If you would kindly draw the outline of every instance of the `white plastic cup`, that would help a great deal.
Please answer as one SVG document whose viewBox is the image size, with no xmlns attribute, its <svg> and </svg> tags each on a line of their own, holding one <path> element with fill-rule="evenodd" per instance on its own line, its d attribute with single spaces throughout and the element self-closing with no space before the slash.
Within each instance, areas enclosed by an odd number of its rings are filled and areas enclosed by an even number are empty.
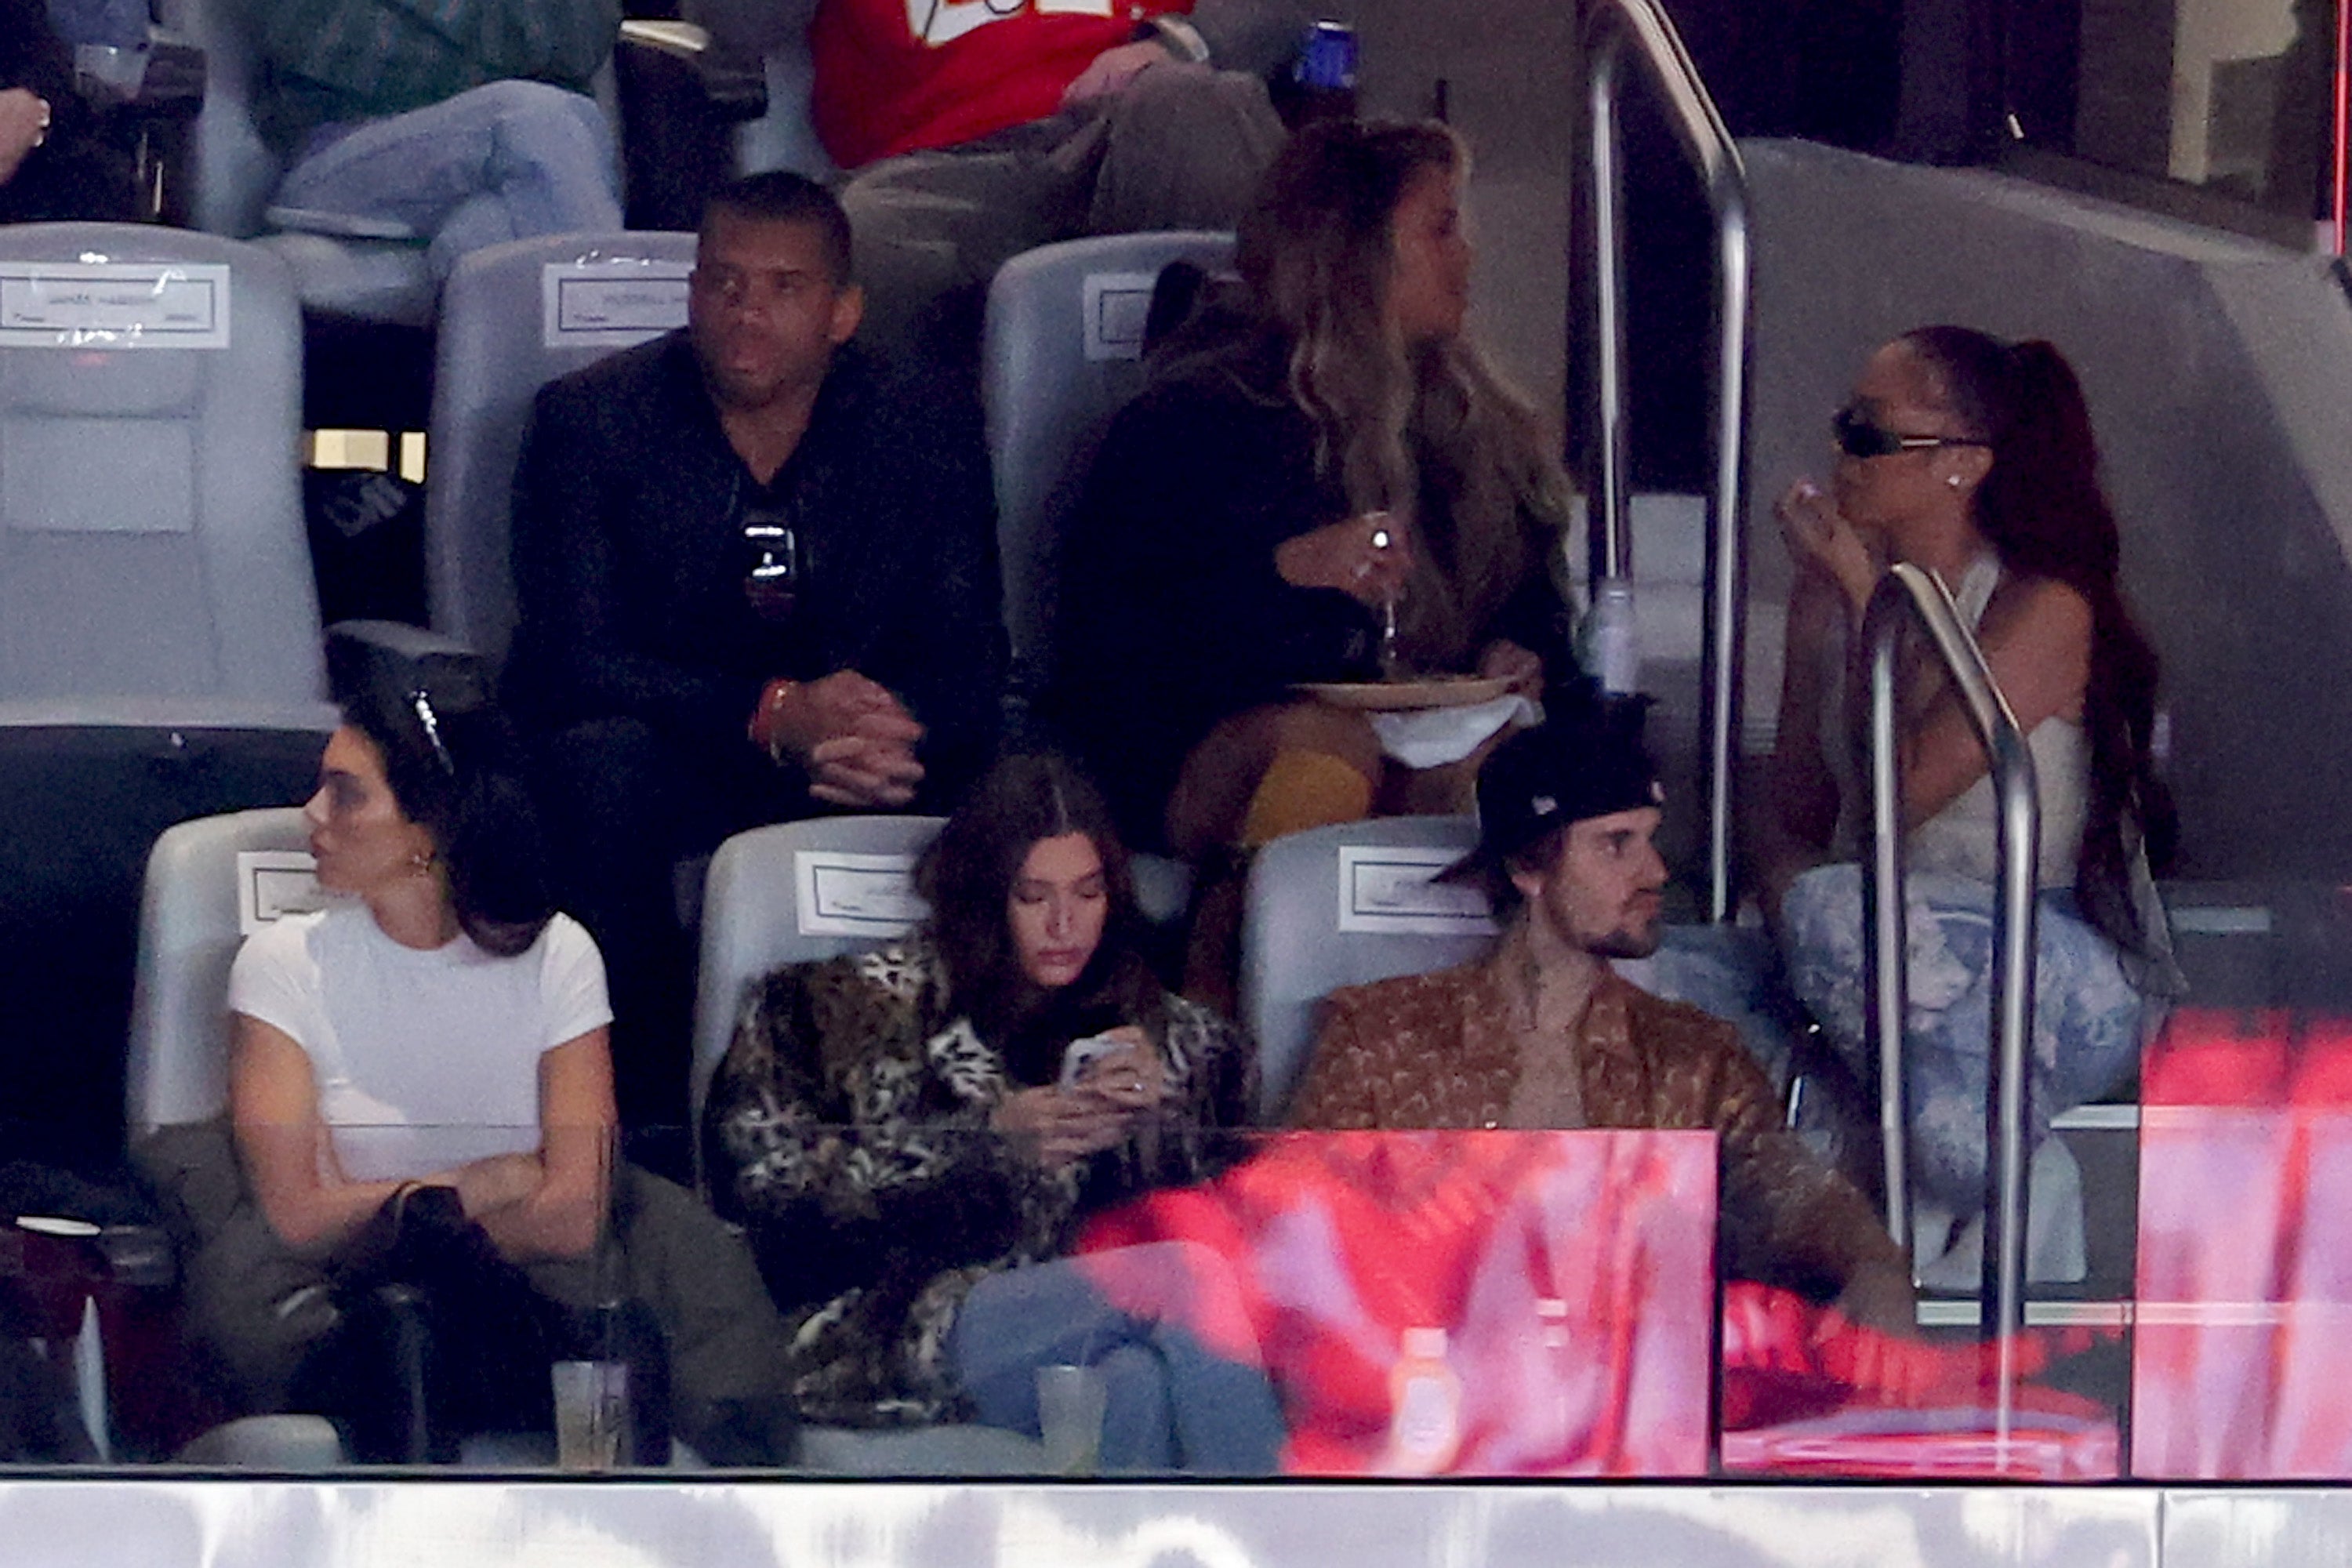
<svg viewBox="0 0 2352 1568">
<path fill-rule="evenodd" d="M 1058 1363 L 1040 1367 L 1035 1373 L 1041 1432 L 1048 1472 L 1066 1476 L 1092 1475 L 1099 1469 L 1102 1430 L 1107 1404 L 1107 1382 L 1097 1367 Z"/>
<path fill-rule="evenodd" d="M 613 1468 L 618 1464 L 628 1415 L 627 1366 L 622 1362 L 562 1361 L 551 1367 L 559 1468 L 565 1470 L 599 1471 Z"/>
</svg>

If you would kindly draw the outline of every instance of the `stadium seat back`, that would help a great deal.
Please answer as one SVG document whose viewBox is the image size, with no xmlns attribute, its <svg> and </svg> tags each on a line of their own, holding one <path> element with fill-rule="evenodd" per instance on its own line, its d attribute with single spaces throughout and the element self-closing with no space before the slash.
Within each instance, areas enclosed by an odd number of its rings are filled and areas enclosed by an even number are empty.
<svg viewBox="0 0 2352 1568">
<path fill-rule="evenodd" d="M 299 495 L 300 326 L 290 279 L 278 260 L 248 245 L 150 226 L 56 224 L 0 227 L 0 266 L 17 299 L 0 342 L 0 708 L 121 701 L 312 706 L 324 689 L 319 620 Z"/>
<path fill-rule="evenodd" d="M 534 396 L 545 383 L 685 321 L 685 276 L 695 258 L 693 234 L 629 233 L 523 239 L 478 251 L 460 261 L 445 289 L 428 447 L 425 552 L 429 616 L 433 626 L 499 664 L 507 651 L 516 617 L 509 550 L 510 504 L 518 458 Z"/>
<path fill-rule="evenodd" d="M 1332 826 L 1279 837 L 1260 849 L 1251 868 L 1245 900 L 1240 988 L 1241 1018 L 1257 1047 L 1260 1072 L 1258 1119 L 1276 1122 L 1309 1059 L 1320 1000 L 1339 987 L 1444 968 L 1477 956 L 1495 931 L 1482 893 L 1433 883 L 1430 877 L 1475 846 L 1475 820 L 1467 816 L 1382 818 Z"/>
<path fill-rule="evenodd" d="M 862 951 L 908 933 L 921 917 L 905 876 L 943 824 L 940 817 L 874 816 L 820 818 L 753 829 L 726 840 L 712 858 L 705 889 L 694 1034 L 690 1105 L 698 1167 L 703 1104 L 712 1075 L 726 1051 L 747 984 L 772 968 Z"/>
<path fill-rule="evenodd" d="M 997 272 L 988 294 L 982 347 L 982 391 L 997 499 L 1006 620 L 1013 655 L 1012 690 L 1017 702 L 1040 691 L 1051 668 L 1055 574 L 1063 526 L 1074 508 L 1097 447 L 1112 415 L 1141 388 L 1143 327 L 1151 290 L 1162 268 L 1181 258 L 1218 271 L 1230 265 L 1234 239 L 1229 233 L 1171 231 L 1093 237 L 1040 247 L 1012 258 Z"/>
<path fill-rule="evenodd" d="M 307 826 L 299 808 L 241 811 L 179 824 L 162 834 L 150 855 L 141 903 L 126 1089 L 127 1123 L 133 1138 L 162 1127 L 203 1121 L 226 1110 L 227 1091 L 228 1020 L 226 1003 L 228 972 L 246 933 L 281 911 L 315 907 L 315 883 L 310 879 Z"/>
</svg>

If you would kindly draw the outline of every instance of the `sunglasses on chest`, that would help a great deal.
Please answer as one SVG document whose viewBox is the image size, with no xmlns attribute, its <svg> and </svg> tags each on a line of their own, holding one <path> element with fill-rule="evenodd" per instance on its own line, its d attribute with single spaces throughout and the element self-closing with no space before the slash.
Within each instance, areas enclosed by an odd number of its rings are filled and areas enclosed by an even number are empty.
<svg viewBox="0 0 2352 1568">
<path fill-rule="evenodd" d="M 1976 438 L 1901 434 L 1885 428 L 1856 405 L 1848 405 L 1832 415 L 1832 428 L 1836 446 L 1844 455 L 1861 459 L 1890 456 L 1905 451 L 1988 445 Z"/>
</svg>

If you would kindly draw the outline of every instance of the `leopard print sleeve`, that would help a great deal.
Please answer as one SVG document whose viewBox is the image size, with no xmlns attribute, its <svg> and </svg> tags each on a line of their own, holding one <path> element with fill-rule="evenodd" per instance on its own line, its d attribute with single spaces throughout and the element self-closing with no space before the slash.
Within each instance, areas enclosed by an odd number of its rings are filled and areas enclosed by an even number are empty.
<svg viewBox="0 0 2352 1568">
<path fill-rule="evenodd" d="M 820 1170 L 838 1158 L 838 1151 L 824 1149 L 817 1130 L 840 1119 L 840 1108 L 825 1092 L 814 1047 L 810 991 L 824 965 L 804 965 L 774 971 L 751 986 L 728 1051 L 712 1079 L 705 1112 L 707 1162 L 715 1192 L 738 1217 L 753 1218 L 820 1184 Z"/>
</svg>

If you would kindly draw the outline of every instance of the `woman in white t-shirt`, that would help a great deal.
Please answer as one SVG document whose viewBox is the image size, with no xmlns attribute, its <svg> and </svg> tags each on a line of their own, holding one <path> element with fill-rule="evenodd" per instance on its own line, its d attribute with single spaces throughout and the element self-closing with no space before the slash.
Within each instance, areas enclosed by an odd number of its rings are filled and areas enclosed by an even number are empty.
<svg viewBox="0 0 2352 1568">
<path fill-rule="evenodd" d="M 248 941 L 232 970 L 232 1109 L 238 1146 L 259 1203 L 278 1235 L 298 1252 L 329 1252 L 363 1226 L 406 1184 L 448 1187 L 509 1260 L 582 1257 L 594 1246 L 604 1213 L 609 1151 L 615 1131 L 603 962 L 585 931 L 550 906 L 543 881 L 534 884 L 527 819 L 494 825 L 498 783 L 461 777 L 428 747 L 422 758 L 348 721 L 328 742 L 318 789 L 305 807 L 320 888 L 354 901 L 279 921 Z M 461 717 L 435 715 L 445 753 Z M 432 699 L 419 692 L 417 728 Z"/>
<path fill-rule="evenodd" d="M 199 1335 L 216 1346 L 247 1406 L 322 1408 L 345 1419 L 361 1457 L 409 1458 L 377 1408 L 379 1347 L 361 1331 L 388 1283 L 423 1286 L 438 1369 L 428 1384 L 437 1454 L 470 1429 L 543 1419 L 552 1358 L 618 1355 L 672 1395 L 639 1385 L 638 1422 L 674 1414 L 684 1436 L 739 1463 L 783 1458 L 781 1330 L 748 1254 L 689 1194 L 614 1162 L 615 1130 L 603 961 L 586 931 L 551 904 L 535 823 L 509 729 L 489 700 L 488 672 L 470 656 L 416 651 L 395 635 L 338 630 L 328 664 L 346 720 L 329 741 L 306 816 L 320 887 L 341 898 L 323 912 L 284 918 L 247 941 L 231 972 L 230 1121 L 248 1215 L 225 1226 L 191 1269 Z"/>
</svg>

